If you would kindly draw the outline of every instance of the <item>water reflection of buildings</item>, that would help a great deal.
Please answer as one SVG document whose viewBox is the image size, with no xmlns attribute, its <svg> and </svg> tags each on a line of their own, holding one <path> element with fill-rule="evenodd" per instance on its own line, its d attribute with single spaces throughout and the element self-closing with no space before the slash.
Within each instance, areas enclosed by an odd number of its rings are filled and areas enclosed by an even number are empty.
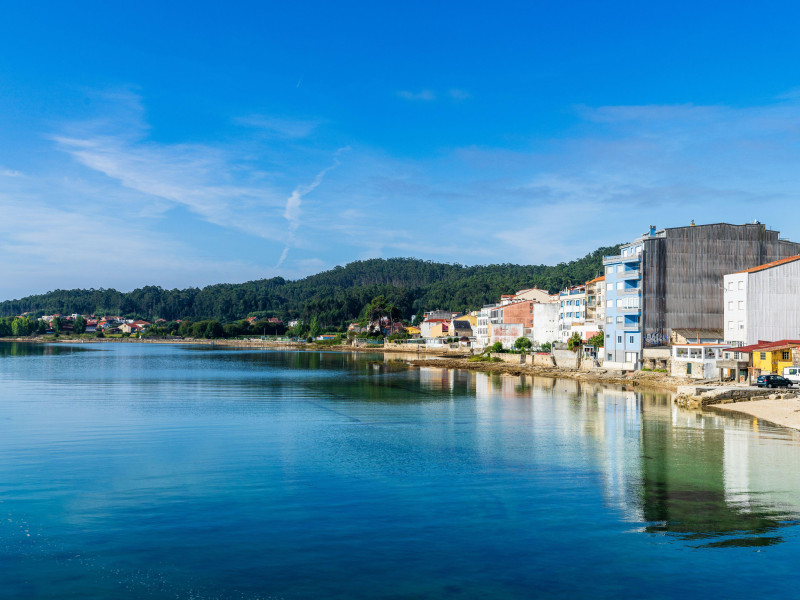
<svg viewBox="0 0 800 600">
<path fill-rule="evenodd" d="M 762 432 L 751 418 L 734 419 L 724 416 L 677 409 L 668 393 L 625 390 L 576 380 L 502 376 L 482 373 L 475 374 L 476 409 L 486 422 L 495 422 L 500 411 L 512 412 L 516 418 L 530 418 L 532 436 L 554 436 L 556 445 L 568 444 L 584 461 L 570 466 L 597 469 L 608 505 L 618 509 L 625 519 L 640 524 L 644 531 L 670 533 L 707 545 L 765 545 L 782 540 L 775 532 L 800 513 L 800 434 L 773 428 Z"/>
</svg>

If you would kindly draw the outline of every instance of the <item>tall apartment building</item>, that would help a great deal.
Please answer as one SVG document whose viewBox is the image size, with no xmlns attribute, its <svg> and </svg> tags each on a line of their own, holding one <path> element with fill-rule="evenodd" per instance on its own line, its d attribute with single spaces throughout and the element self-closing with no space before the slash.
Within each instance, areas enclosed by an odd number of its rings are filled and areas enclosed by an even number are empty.
<svg viewBox="0 0 800 600">
<path fill-rule="evenodd" d="M 736 347 L 747 346 L 763 341 L 775 341 L 789 339 L 800 339 L 800 254 L 792 257 L 769 263 L 724 276 L 724 341 Z"/>
<path fill-rule="evenodd" d="M 586 283 L 586 319 L 587 323 L 595 325 L 598 330 L 604 330 L 605 326 L 605 314 L 606 302 L 605 297 L 606 285 L 604 276 L 600 276 Z"/>
<path fill-rule="evenodd" d="M 779 233 L 759 223 L 736 225 L 721 223 L 709 225 L 679 227 L 658 230 L 652 225 L 649 232 L 622 247 L 619 255 L 604 257 L 606 292 L 606 328 L 605 363 L 623 368 L 638 368 L 641 363 L 643 347 L 667 345 L 673 330 L 717 331 L 722 339 L 724 314 L 723 284 L 725 275 L 800 254 L 800 244 L 780 239 Z"/>
<path fill-rule="evenodd" d="M 562 291 L 559 295 L 559 333 L 558 340 L 566 343 L 572 334 L 572 324 L 583 326 L 586 319 L 586 285 L 580 285 Z"/>
</svg>

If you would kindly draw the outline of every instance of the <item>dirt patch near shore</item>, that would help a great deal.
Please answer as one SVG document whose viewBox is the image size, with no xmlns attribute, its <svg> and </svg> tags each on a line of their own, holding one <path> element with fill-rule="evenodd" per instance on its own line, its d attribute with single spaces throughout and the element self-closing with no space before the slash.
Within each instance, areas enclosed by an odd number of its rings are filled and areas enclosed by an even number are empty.
<svg viewBox="0 0 800 600">
<path fill-rule="evenodd" d="M 443 358 L 424 358 L 408 361 L 413 365 L 423 367 L 433 367 L 470 370 L 487 372 L 504 373 L 512 375 L 528 375 L 558 378 L 568 378 L 587 381 L 615 384 L 640 385 L 672 391 L 676 391 L 678 386 L 687 383 L 683 380 L 672 378 L 660 373 L 644 372 L 636 372 L 625 376 L 621 376 L 600 371 L 582 371 L 570 369 L 543 367 L 502 363 L 471 362 L 464 358 Z"/>
</svg>

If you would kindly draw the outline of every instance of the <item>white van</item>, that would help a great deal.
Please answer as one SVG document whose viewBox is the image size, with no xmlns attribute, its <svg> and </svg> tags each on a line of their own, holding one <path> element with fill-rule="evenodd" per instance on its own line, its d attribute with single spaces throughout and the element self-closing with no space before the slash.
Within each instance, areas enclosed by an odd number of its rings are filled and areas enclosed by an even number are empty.
<svg viewBox="0 0 800 600">
<path fill-rule="evenodd" d="M 800 367 L 793 366 L 791 367 L 785 367 L 783 370 L 783 377 L 793 382 L 793 383 L 800 384 Z"/>
</svg>

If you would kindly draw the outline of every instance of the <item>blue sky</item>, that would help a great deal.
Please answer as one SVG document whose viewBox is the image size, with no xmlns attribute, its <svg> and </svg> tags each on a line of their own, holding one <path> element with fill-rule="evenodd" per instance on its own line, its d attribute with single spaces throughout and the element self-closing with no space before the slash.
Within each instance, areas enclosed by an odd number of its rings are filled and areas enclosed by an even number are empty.
<svg viewBox="0 0 800 600">
<path fill-rule="evenodd" d="M 281 276 L 294 279 L 361 258 L 407 256 L 446 262 L 549 264 L 577 258 L 599 246 L 628 241 L 648 228 L 721 221 L 740 223 L 757 218 L 800 241 L 800 91 L 798 9 L 794 3 L 486 2 L 432 3 L 210 3 L 7 3 L 0 19 L 0 217 L 0 299 L 72 287 L 115 287 L 126 291 L 149 283 L 171 288 Z"/>
</svg>

